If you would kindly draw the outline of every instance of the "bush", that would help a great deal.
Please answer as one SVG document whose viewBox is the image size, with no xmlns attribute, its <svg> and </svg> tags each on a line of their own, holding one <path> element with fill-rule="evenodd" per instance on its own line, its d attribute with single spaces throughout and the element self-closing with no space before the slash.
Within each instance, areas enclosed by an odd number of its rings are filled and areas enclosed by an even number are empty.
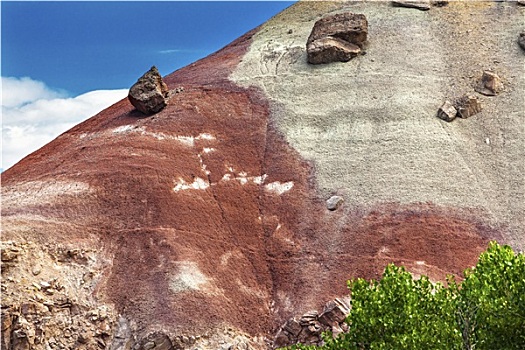
<svg viewBox="0 0 525 350">
<path fill-rule="evenodd" d="M 515 254 L 510 247 L 491 242 L 486 252 L 482 253 L 475 268 L 465 270 L 465 280 L 459 285 L 452 277 L 448 278 L 446 287 L 439 283 L 433 284 L 425 275 L 416 280 L 402 267 L 388 264 L 380 281 L 367 281 L 361 278 L 348 281 L 351 297 L 351 311 L 346 320 L 349 327 L 349 331 L 334 338 L 329 333 L 324 335 L 325 345 L 320 347 L 297 345 L 290 348 L 307 350 L 320 349 L 335 350 L 360 349 L 462 349 L 466 350 L 503 349 L 525 349 L 525 255 Z"/>
</svg>

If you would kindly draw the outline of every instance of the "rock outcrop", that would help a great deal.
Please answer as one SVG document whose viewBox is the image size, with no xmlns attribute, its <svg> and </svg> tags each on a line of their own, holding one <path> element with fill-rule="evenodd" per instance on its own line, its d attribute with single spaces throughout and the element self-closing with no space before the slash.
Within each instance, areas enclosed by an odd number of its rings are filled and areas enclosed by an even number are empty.
<svg viewBox="0 0 525 350">
<path fill-rule="evenodd" d="M 135 108 L 144 114 L 149 115 L 157 113 L 167 106 L 167 103 L 169 94 L 169 90 L 167 86 L 164 82 L 157 68 L 154 65 L 150 70 L 140 77 L 136 83 L 131 87 L 128 95 L 128 99 Z"/>
<path fill-rule="evenodd" d="M 370 1 L 334 2 L 300 2 L 215 53 L 163 78 L 171 93 L 166 107 L 147 119 L 126 99 L 81 123 L 2 173 L 2 349 L 61 349 L 218 349 L 259 350 L 271 348 L 280 327 L 291 319 L 288 341 L 316 341 L 320 330 L 344 331 L 344 324 L 322 311 L 327 301 L 349 295 L 345 281 L 357 277 L 378 279 L 388 263 L 401 264 L 414 275 L 426 274 L 433 281 L 443 281 L 449 273 L 461 278 L 462 271 L 474 263 L 493 238 L 522 251 L 525 247 L 525 202 L 517 200 L 524 197 L 523 54 L 513 41 L 522 28 L 523 8 L 504 2 L 454 2 L 431 13 L 392 8 L 389 3 Z M 305 44 L 317 19 L 350 12 L 366 14 L 370 40 L 365 54 L 349 64 L 309 65 Z M 483 100 L 483 116 L 448 124 L 436 119 L 436 102 L 471 92 L 481 70 L 490 68 L 505 78 L 505 93 Z M 327 210 L 327 199 L 336 194 L 346 200 L 336 211 Z"/>
<path fill-rule="evenodd" d="M 329 331 L 335 336 L 348 330 L 347 324 L 344 322 L 350 311 L 349 300 L 337 298 L 335 300 L 328 302 L 320 313 L 316 310 L 307 312 L 301 316 L 291 318 L 279 329 L 273 343 L 274 347 L 284 347 L 299 343 L 310 345 L 321 345 L 323 341 L 321 333 Z"/>
<path fill-rule="evenodd" d="M 318 64 L 336 62 L 347 62 L 352 58 L 360 54 L 363 47 L 367 39 L 368 29 L 368 23 L 364 14 L 356 14 L 347 12 L 324 17 L 316 22 L 307 41 L 307 46 L 308 62 L 312 64 Z"/>
</svg>

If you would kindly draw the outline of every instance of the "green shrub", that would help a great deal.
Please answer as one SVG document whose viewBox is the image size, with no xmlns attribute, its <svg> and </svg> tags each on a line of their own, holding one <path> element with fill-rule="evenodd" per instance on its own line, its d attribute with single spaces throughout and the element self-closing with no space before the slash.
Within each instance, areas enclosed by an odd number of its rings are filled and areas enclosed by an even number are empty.
<svg viewBox="0 0 525 350">
<path fill-rule="evenodd" d="M 350 330 L 334 338 L 329 334 L 324 335 L 325 344 L 321 347 L 298 345 L 289 348 L 306 350 L 321 349 L 331 350 L 372 349 L 456 349 L 460 350 L 525 349 L 525 255 L 515 254 L 510 247 L 491 242 L 486 252 L 482 253 L 476 268 L 465 270 L 465 280 L 459 285 L 452 277 L 448 278 L 446 287 L 439 283 L 433 284 L 425 275 L 416 280 L 402 267 L 388 264 L 380 281 L 369 281 L 359 278 L 348 282 L 351 298 L 351 311 L 346 320 Z"/>
</svg>

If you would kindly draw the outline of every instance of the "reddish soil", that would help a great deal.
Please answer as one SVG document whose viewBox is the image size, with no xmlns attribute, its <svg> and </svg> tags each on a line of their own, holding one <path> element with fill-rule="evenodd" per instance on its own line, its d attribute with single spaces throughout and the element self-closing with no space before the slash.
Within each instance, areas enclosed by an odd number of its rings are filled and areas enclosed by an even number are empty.
<svg viewBox="0 0 525 350">
<path fill-rule="evenodd" d="M 272 125 L 267 101 L 256 91 L 237 87 L 226 78 L 247 48 L 252 33 L 248 33 L 224 49 L 165 78 L 171 90 L 183 86 L 184 92 L 173 95 L 167 108 L 152 117 L 144 117 L 125 99 L 62 135 L 3 174 L 4 187 L 30 181 L 74 180 L 88 183 L 96 190 L 95 194 L 69 202 L 28 207 L 23 210 L 52 218 L 58 217 L 76 223 L 77 231 L 47 232 L 45 240 L 74 242 L 93 232 L 97 245 L 99 240 L 113 261 L 98 296 L 114 303 L 120 312 L 134 319 L 144 328 L 161 326 L 174 332 L 199 332 L 228 323 L 255 335 L 273 332 L 286 318 L 311 308 L 318 308 L 328 300 L 346 293 L 345 280 L 355 277 L 377 278 L 388 262 L 402 263 L 416 273 L 426 273 L 441 281 L 447 273 L 459 274 L 473 264 L 490 239 L 500 237 L 496 230 L 483 224 L 483 213 L 460 208 L 442 208 L 427 204 L 372 204 L 368 207 L 353 207 L 350 199 L 339 211 L 329 212 L 315 189 L 315 169 L 301 158 Z M 180 262 L 192 262 L 209 281 L 201 288 L 175 293 L 170 286 L 181 267 Z M 278 196 L 252 181 L 221 180 L 227 172 L 232 177 L 268 175 L 264 183 L 293 181 L 293 189 Z M 180 178 L 189 184 L 202 177 L 209 186 L 205 189 L 173 191 Z M 194 136 L 194 146 L 175 140 L 160 140 L 153 135 Z M 114 133 L 115 127 L 131 125 L 151 133 L 131 132 Z M 215 139 L 197 138 L 203 134 L 212 135 Z M 2 215 L 17 215 L 6 208 Z M 203 148 L 214 148 L 206 154 Z"/>
</svg>

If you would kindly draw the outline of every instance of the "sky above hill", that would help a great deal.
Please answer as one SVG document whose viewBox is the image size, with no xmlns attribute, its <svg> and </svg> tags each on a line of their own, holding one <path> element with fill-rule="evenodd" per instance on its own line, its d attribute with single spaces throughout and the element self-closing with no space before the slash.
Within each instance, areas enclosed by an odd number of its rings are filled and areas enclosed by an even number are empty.
<svg viewBox="0 0 525 350">
<path fill-rule="evenodd" d="M 189 1 L 131 2 L 47 2 L 1 1 L 1 10 L 2 139 L 2 168 L 7 169 L 23 157 L 44 145 L 63 132 L 126 96 L 129 88 L 151 65 L 156 65 L 162 75 L 166 75 L 223 47 L 241 35 L 261 24 L 293 3 L 278 1 L 222 1 L 200 2 Z"/>
</svg>

